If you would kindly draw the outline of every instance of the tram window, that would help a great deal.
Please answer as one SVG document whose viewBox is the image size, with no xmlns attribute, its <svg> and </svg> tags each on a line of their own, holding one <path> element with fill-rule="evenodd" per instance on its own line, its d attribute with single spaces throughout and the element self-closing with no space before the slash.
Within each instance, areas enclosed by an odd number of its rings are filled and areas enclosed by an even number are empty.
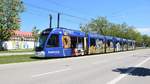
<svg viewBox="0 0 150 84">
<path fill-rule="evenodd" d="M 47 45 L 47 47 L 59 47 L 59 35 L 56 34 L 52 34 L 49 39 Z"/>
<path fill-rule="evenodd" d="M 96 44 L 96 40 L 93 38 L 91 38 L 90 41 L 90 46 L 95 46 Z"/>
<path fill-rule="evenodd" d="M 114 46 L 113 42 L 110 42 L 110 47 L 109 45 L 110 48 L 114 48 Z"/>
<path fill-rule="evenodd" d="M 110 41 L 107 41 L 107 44 L 109 48 L 110 46 Z"/>
<path fill-rule="evenodd" d="M 132 46 L 132 43 L 128 44 L 131 46 Z"/>
<path fill-rule="evenodd" d="M 77 37 L 71 37 L 71 48 L 76 48 L 77 41 Z"/>
<path fill-rule="evenodd" d="M 84 39 L 80 37 L 78 37 L 78 44 L 76 46 L 78 49 L 79 50 L 83 49 L 84 41 Z"/>
<path fill-rule="evenodd" d="M 84 38 L 78 37 L 71 37 L 71 48 L 78 48 L 80 45 L 80 49 L 82 47 L 83 49 L 84 42 Z"/>
</svg>

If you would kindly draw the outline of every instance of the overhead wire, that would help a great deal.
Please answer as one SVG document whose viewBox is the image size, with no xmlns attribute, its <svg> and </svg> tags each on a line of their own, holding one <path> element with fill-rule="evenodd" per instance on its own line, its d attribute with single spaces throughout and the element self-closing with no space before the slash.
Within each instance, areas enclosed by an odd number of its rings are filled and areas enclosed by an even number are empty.
<svg viewBox="0 0 150 84">
<path fill-rule="evenodd" d="M 63 15 L 74 18 L 82 20 L 89 20 L 89 19 L 77 16 L 70 14 L 66 14 L 68 13 L 61 12 L 51 9 L 42 7 L 28 3 L 24 2 L 25 4 L 31 7 L 39 9 L 44 11 L 56 13 L 61 13 L 59 14 Z"/>
<path fill-rule="evenodd" d="M 84 14 L 84 15 L 88 13 L 83 13 L 83 10 L 82 12 L 78 10 L 77 10 L 74 8 L 67 5 L 62 4 L 53 0 L 44 0 L 46 1 L 57 6 L 62 7 L 60 8 L 64 7 L 62 8 L 67 9 L 73 11 L 77 13 Z"/>
<path fill-rule="evenodd" d="M 26 11 L 27 14 L 29 14 L 39 17 L 39 16 L 42 17 L 40 16 L 45 17 L 45 15 L 48 15 L 48 13 L 44 13 L 44 16 L 42 12 L 42 15 L 40 12 L 30 9 L 31 10 L 33 11 Z M 64 18 L 63 17 L 63 21 L 75 24 L 81 24 L 77 22 L 75 22 L 75 21 Z"/>
</svg>

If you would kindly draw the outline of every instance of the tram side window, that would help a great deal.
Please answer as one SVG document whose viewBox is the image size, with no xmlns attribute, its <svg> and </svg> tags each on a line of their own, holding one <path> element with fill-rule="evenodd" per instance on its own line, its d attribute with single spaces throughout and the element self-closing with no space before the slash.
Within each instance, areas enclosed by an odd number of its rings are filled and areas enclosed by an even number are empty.
<svg viewBox="0 0 150 84">
<path fill-rule="evenodd" d="M 129 46 L 132 46 L 132 42 L 130 42 Z"/>
<path fill-rule="evenodd" d="M 90 41 L 90 46 L 96 46 L 96 40 L 93 38 L 91 38 Z"/>
<path fill-rule="evenodd" d="M 107 42 L 108 47 L 110 47 L 111 43 L 112 42 L 108 41 Z"/>
<path fill-rule="evenodd" d="M 77 37 L 71 37 L 71 48 L 76 48 L 77 42 Z"/>
<path fill-rule="evenodd" d="M 47 47 L 59 47 L 59 35 L 56 34 L 52 34 L 49 39 L 47 45 Z"/>
</svg>

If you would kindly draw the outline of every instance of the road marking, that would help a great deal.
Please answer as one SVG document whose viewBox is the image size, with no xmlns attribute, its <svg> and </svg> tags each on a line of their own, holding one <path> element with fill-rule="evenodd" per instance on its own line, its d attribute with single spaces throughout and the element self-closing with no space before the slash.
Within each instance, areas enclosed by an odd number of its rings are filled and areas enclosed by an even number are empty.
<svg viewBox="0 0 150 84">
<path fill-rule="evenodd" d="M 96 64 L 106 63 L 111 61 L 115 61 L 120 60 L 125 58 L 127 57 L 120 57 L 116 58 L 112 60 L 106 60 L 94 62 L 91 64 L 98 65 Z M 130 57 L 129 55 L 128 57 Z"/>
<path fill-rule="evenodd" d="M 46 75 L 51 74 L 62 72 L 71 70 L 71 68 L 65 68 L 67 69 L 63 69 L 55 71 L 45 73 L 33 75 L 32 78 L 38 77 Z"/>
<path fill-rule="evenodd" d="M 110 61 L 108 60 L 105 60 L 101 61 L 93 62 L 92 64 L 96 65 L 99 64 L 104 63 Z"/>
<path fill-rule="evenodd" d="M 121 74 L 121 75 L 107 83 L 108 84 L 115 84 L 128 75 L 129 74 Z M 145 63 L 150 60 L 150 57 L 148 58 L 136 65 L 133 67 L 139 67 Z M 131 69 L 126 72 L 126 73 L 130 73 L 136 69 L 134 68 L 135 69 Z"/>
</svg>

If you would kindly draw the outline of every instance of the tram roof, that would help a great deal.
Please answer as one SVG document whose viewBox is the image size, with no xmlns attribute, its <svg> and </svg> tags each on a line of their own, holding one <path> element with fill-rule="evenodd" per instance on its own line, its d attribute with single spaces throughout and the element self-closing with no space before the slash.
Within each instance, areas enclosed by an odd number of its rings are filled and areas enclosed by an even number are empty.
<svg viewBox="0 0 150 84">
<path fill-rule="evenodd" d="M 128 40 L 123 38 L 123 42 L 128 42 Z"/>
<path fill-rule="evenodd" d="M 114 37 L 114 39 L 118 42 L 122 42 L 123 40 L 123 39 L 118 37 Z"/>
<path fill-rule="evenodd" d="M 53 28 L 53 31 L 51 32 L 56 33 L 67 35 L 81 37 L 85 37 L 86 36 L 85 32 L 82 32 L 78 30 L 69 29 L 61 27 L 59 28 Z"/>
<path fill-rule="evenodd" d="M 88 36 L 92 38 L 104 39 L 104 36 L 96 33 L 88 33 Z"/>
<path fill-rule="evenodd" d="M 112 40 L 110 41 L 114 40 L 114 37 L 110 36 L 105 36 L 106 40 Z"/>
<path fill-rule="evenodd" d="M 135 42 L 135 40 L 128 40 L 128 42 Z"/>
<path fill-rule="evenodd" d="M 86 33 L 85 32 L 81 32 L 80 30 L 66 29 L 68 28 L 58 27 L 60 28 L 48 28 L 42 31 L 46 32 L 44 33 L 52 32 L 50 33 L 61 34 L 73 36 L 81 37 L 85 37 L 86 35 Z M 131 40 L 117 37 L 110 36 L 106 36 L 95 33 L 88 33 L 88 37 L 89 36 L 93 38 L 105 39 L 104 38 L 107 40 L 112 40 L 110 41 L 114 40 L 126 42 L 135 42 L 135 40 Z"/>
</svg>

